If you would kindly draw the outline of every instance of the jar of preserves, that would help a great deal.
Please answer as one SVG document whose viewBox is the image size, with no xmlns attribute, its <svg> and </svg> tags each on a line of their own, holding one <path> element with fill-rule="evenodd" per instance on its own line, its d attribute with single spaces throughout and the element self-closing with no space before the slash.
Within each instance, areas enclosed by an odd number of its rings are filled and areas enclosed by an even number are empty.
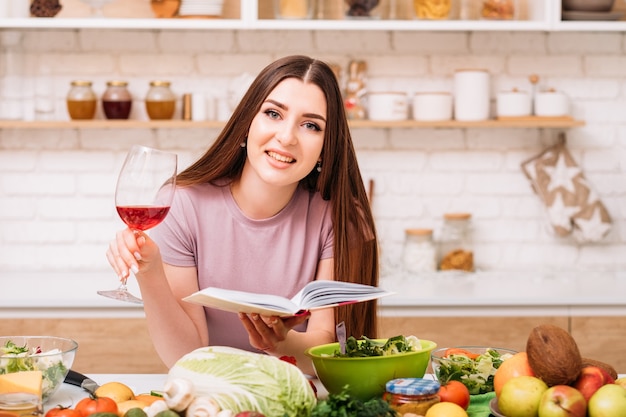
<svg viewBox="0 0 626 417">
<path fill-rule="evenodd" d="M 171 119 L 174 114 L 176 106 L 176 98 L 170 87 L 170 82 L 166 81 L 150 81 L 150 87 L 145 98 L 146 110 L 150 119 L 154 120 Z"/>
<path fill-rule="evenodd" d="M 27 416 L 34 416 L 43 414 L 41 400 L 39 396 L 31 393 L 21 392 L 11 392 L 0 394 L 0 415 L 6 416 L 7 415 L 12 415 L 16 417 Z"/>
<path fill-rule="evenodd" d="M 452 6 L 452 0 L 413 0 L 415 15 L 416 19 L 431 20 L 440 20 L 449 18 Z"/>
<path fill-rule="evenodd" d="M 516 0 L 483 0 L 482 3 L 481 14 L 481 18 L 485 19 L 498 20 L 512 20 L 516 18 Z"/>
<path fill-rule="evenodd" d="M 441 401 L 438 395 L 440 384 L 438 381 L 419 378 L 400 378 L 391 380 L 386 383 L 386 391 L 383 397 L 389 404 L 391 408 L 400 415 L 404 415 L 410 413 L 421 416 L 425 415 L 429 408 Z"/>
<path fill-rule="evenodd" d="M 132 97 L 127 88 L 128 83 L 124 81 L 107 81 L 107 87 L 102 97 L 103 110 L 107 119 L 128 119 L 131 110 L 132 102 Z"/>
<path fill-rule="evenodd" d="M 439 270 L 457 270 L 469 272 L 474 271 L 473 244 L 471 237 L 470 228 L 471 214 L 467 213 L 445 213 L 440 239 L 440 248 L 439 252 L 441 257 L 439 265 Z"/>
<path fill-rule="evenodd" d="M 432 272 L 437 270 L 436 249 L 433 240 L 433 233 L 432 229 L 407 229 L 405 232 L 405 239 L 403 251 L 403 263 L 406 271 L 411 273 Z"/>
<path fill-rule="evenodd" d="M 71 82 L 71 86 L 66 98 L 68 112 L 71 119 L 76 120 L 81 120 L 92 119 L 95 115 L 97 104 L 97 97 L 92 88 L 92 82 L 88 81 L 82 81 L 78 80 Z"/>
</svg>

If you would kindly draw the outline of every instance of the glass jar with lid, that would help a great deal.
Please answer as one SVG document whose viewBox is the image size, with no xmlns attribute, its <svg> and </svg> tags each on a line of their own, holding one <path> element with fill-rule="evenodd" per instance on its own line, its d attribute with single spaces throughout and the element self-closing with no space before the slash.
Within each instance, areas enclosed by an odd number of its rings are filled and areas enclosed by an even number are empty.
<svg viewBox="0 0 626 417">
<path fill-rule="evenodd" d="M 107 81 L 107 87 L 102 97 L 103 110 L 107 119 L 128 119 L 129 117 L 132 105 L 132 97 L 127 88 L 128 83 L 124 81 Z"/>
<path fill-rule="evenodd" d="M 483 0 L 481 3 L 480 17 L 483 19 L 496 20 L 511 20 L 516 19 L 516 0 Z"/>
<path fill-rule="evenodd" d="M 171 83 L 167 81 L 150 81 L 150 87 L 145 98 L 146 110 L 150 119 L 154 120 L 171 119 L 174 114 L 176 106 L 176 98 L 170 87 Z"/>
<path fill-rule="evenodd" d="M 440 384 L 438 381 L 420 378 L 399 378 L 391 380 L 386 383 L 386 391 L 383 397 L 389 404 L 391 408 L 400 415 L 411 413 L 415 415 L 425 415 L 429 408 L 441 401 L 438 392 L 440 388 Z"/>
<path fill-rule="evenodd" d="M 403 250 L 403 262 L 405 270 L 410 273 L 433 272 L 437 270 L 436 249 L 433 240 L 433 233 L 432 229 L 407 229 L 405 232 L 405 238 Z"/>
<path fill-rule="evenodd" d="M 439 253 L 440 255 L 439 270 L 456 270 L 472 272 L 474 269 L 473 245 L 470 225 L 471 217 L 471 213 L 445 213 L 439 244 Z"/>
<path fill-rule="evenodd" d="M 92 88 L 92 82 L 90 81 L 76 80 L 71 82 L 71 86 L 66 98 L 67 107 L 70 118 L 74 120 L 85 120 L 94 118 L 97 106 L 97 97 Z"/>
</svg>

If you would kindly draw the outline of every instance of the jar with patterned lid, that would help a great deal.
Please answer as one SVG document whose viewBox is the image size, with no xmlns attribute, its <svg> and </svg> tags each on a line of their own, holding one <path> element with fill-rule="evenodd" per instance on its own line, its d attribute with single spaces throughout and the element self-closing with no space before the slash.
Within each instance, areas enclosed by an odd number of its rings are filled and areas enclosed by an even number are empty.
<svg viewBox="0 0 626 417">
<path fill-rule="evenodd" d="M 407 229 L 405 232 L 405 238 L 403 250 L 403 262 L 405 270 L 410 273 L 433 272 L 437 270 L 436 248 L 433 241 L 433 233 L 432 229 Z"/>
<path fill-rule="evenodd" d="M 438 394 L 440 387 L 440 383 L 434 380 L 419 378 L 400 378 L 391 380 L 386 383 L 386 390 L 382 398 L 389 403 L 390 407 L 400 415 L 405 415 L 409 413 L 420 416 L 424 416 L 430 407 L 440 402 L 440 398 Z"/>
<path fill-rule="evenodd" d="M 107 81 L 107 87 L 102 97 L 103 110 L 107 119 L 128 119 L 129 117 L 132 105 L 132 97 L 127 88 L 128 83 L 124 81 Z"/>
<path fill-rule="evenodd" d="M 152 81 L 145 99 L 146 109 L 148 116 L 151 120 L 156 120 L 171 119 L 174 114 L 176 106 L 176 98 L 170 87 L 171 83 L 167 81 Z"/>
<path fill-rule="evenodd" d="M 469 272 L 474 271 L 474 266 L 473 245 L 470 225 L 471 217 L 471 213 L 445 213 L 439 244 L 439 253 L 441 257 L 439 264 L 439 270 L 457 270 Z"/>
<path fill-rule="evenodd" d="M 87 81 L 77 80 L 71 82 L 71 86 L 66 98 L 67 107 L 70 118 L 74 120 L 81 120 L 92 119 L 94 118 L 97 106 L 97 97 L 92 88 L 92 81 Z"/>
</svg>

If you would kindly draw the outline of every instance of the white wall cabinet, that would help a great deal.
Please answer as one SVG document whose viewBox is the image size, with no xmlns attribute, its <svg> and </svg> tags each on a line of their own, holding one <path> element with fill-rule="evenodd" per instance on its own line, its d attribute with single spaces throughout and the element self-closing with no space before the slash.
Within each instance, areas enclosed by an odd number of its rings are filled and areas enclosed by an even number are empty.
<svg viewBox="0 0 626 417">
<path fill-rule="evenodd" d="M 395 20 L 385 19 L 341 19 L 279 20 L 271 18 L 271 13 L 266 12 L 271 8 L 271 2 L 267 0 L 225 0 L 234 2 L 226 18 L 219 19 L 184 19 L 180 18 L 164 19 L 153 18 L 149 13 L 139 13 L 131 17 L 92 18 L 78 17 L 63 17 L 63 13 L 53 18 L 0 18 L 0 29 L 40 28 L 101 29 L 182 29 L 199 30 L 340 30 L 435 31 L 626 31 L 626 20 L 614 21 L 561 21 L 561 0 L 519 0 L 522 19 L 513 21 L 481 20 L 450 20 L 432 21 L 412 19 Z M 626 2 L 617 0 L 615 9 L 626 10 Z M 67 8 L 80 0 L 68 0 L 63 3 Z"/>
</svg>

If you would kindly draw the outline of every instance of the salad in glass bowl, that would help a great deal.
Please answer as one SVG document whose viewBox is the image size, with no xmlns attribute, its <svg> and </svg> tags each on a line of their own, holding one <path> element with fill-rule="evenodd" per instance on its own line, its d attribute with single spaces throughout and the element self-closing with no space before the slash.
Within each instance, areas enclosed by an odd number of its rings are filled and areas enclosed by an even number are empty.
<svg viewBox="0 0 626 417">
<path fill-rule="evenodd" d="M 510 349 L 474 346 L 460 346 L 458 347 L 452 347 L 436 349 L 431 354 L 431 364 L 433 371 L 439 382 L 443 385 L 452 380 L 456 380 L 462 382 L 468 389 L 471 395 L 490 393 L 494 391 L 494 375 L 504 360 L 518 352 Z"/>
<path fill-rule="evenodd" d="M 42 371 L 42 396 L 44 402 L 60 387 L 73 363 L 78 346 L 77 342 L 71 339 L 51 336 L 0 336 L 0 374 L 5 374 L 26 371 Z"/>
</svg>

